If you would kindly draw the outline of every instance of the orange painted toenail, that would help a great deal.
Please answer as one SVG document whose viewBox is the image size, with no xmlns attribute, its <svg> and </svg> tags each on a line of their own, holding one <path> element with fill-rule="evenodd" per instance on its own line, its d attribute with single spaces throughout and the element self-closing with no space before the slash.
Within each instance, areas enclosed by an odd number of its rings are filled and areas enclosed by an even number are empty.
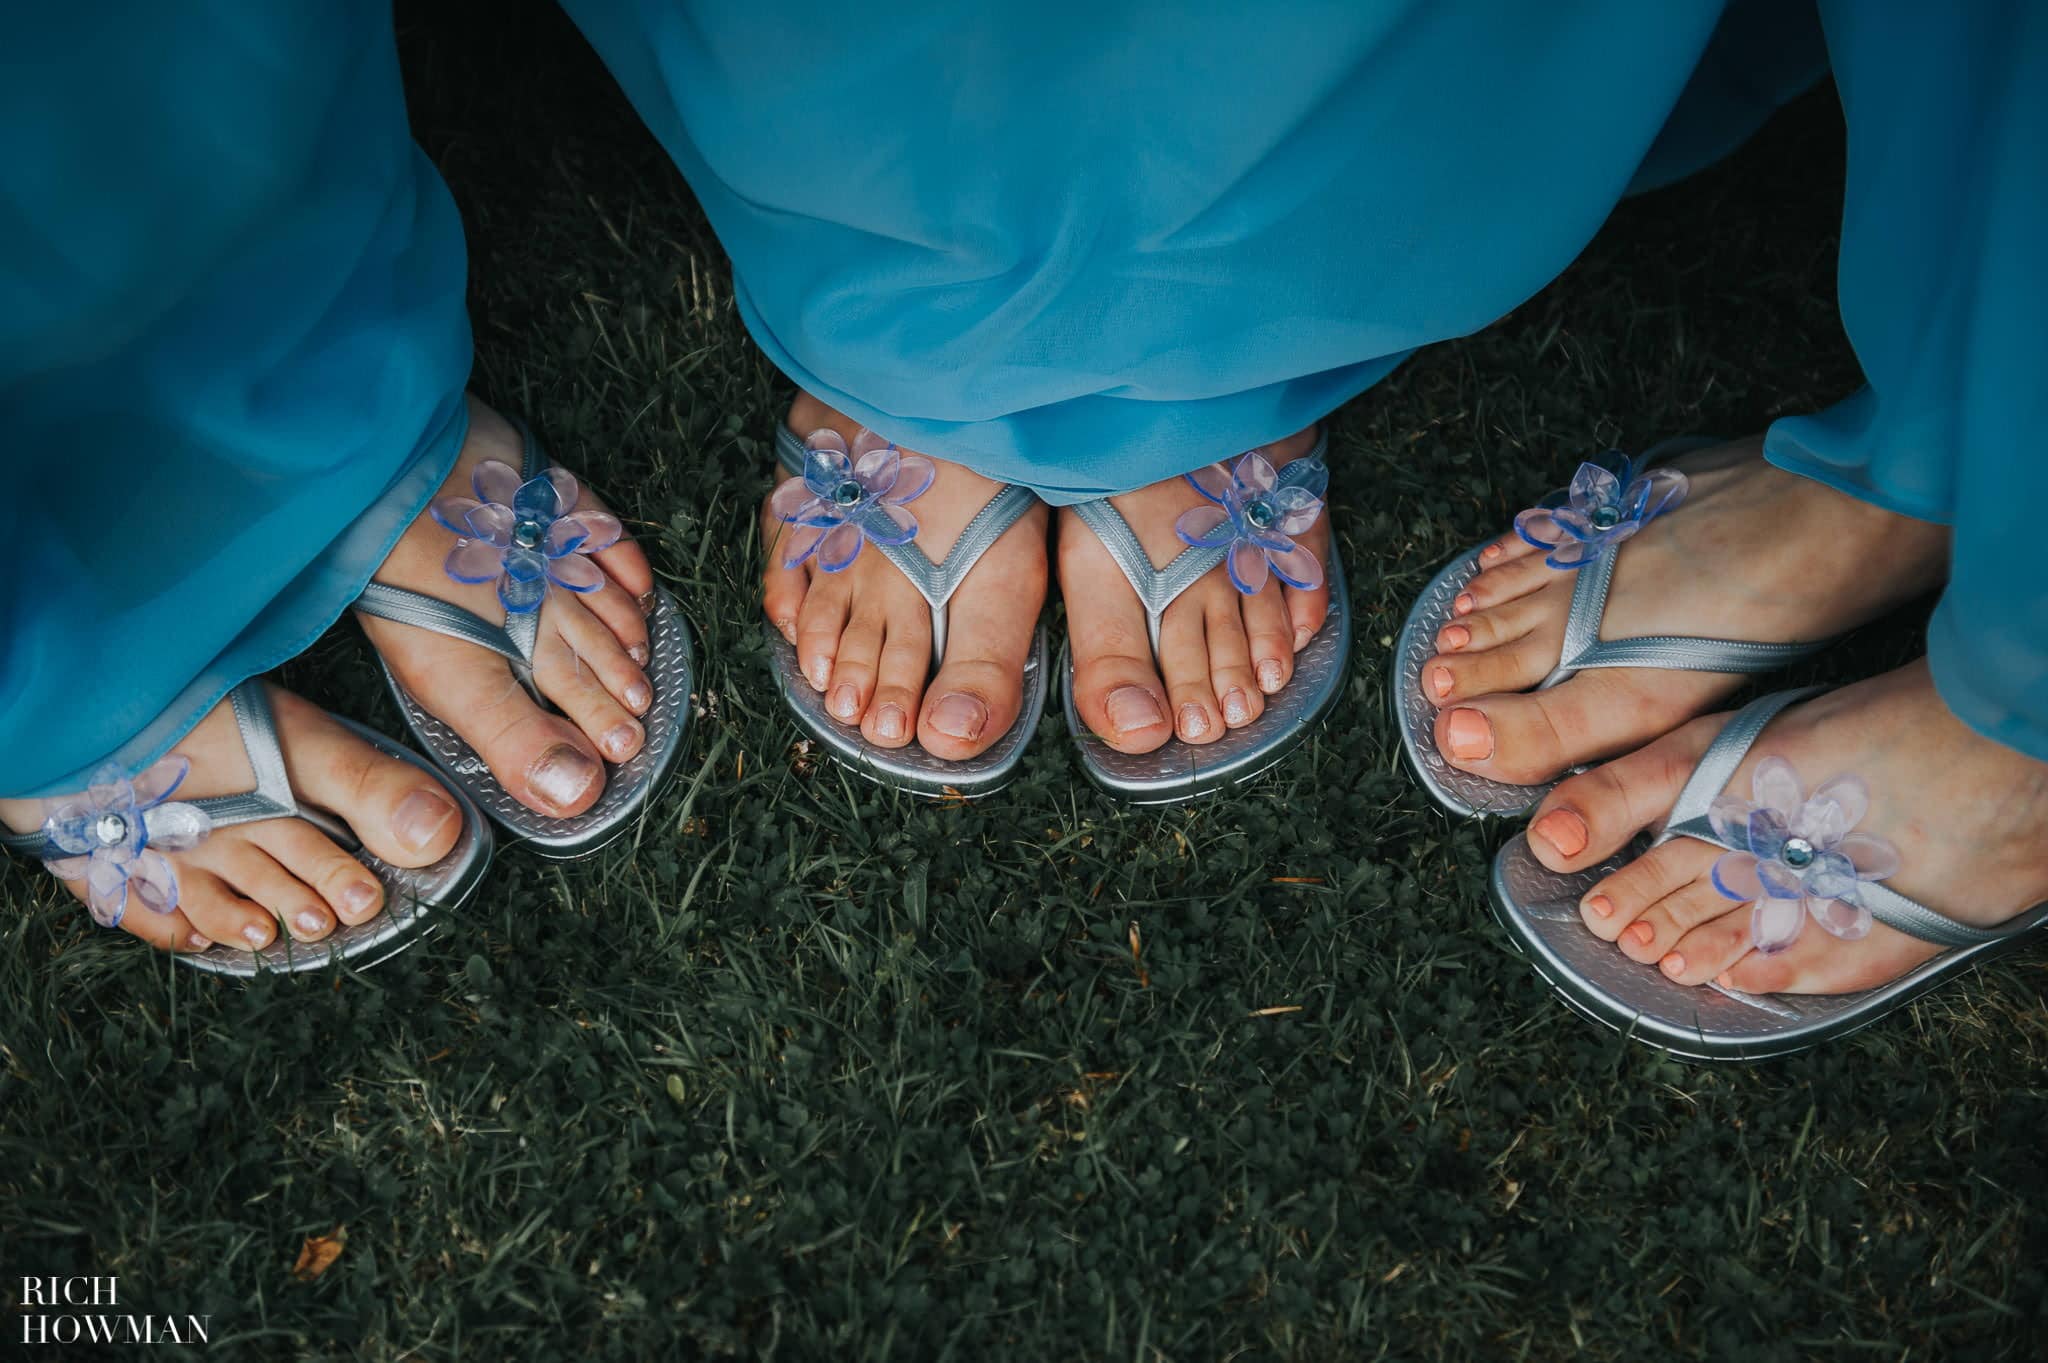
<svg viewBox="0 0 2048 1363">
<path fill-rule="evenodd" d="M 892 740 L 899 739 L 904 736 L 906 717 L 904 709 L 892 703 L 881 705 L 875 716 L 875 726 L 877 734 L 883 739 Z"/>
<path fill-rule="evenodd" d="M 1685 969 L 1685 961 L 1682 955 L 1674 951 L 1666 955 L 1660 963 L 1660 967 L 1667 976 L 1675 979 L 1682 975 Z"/>
<path fill-rule="evenodd" d="M 458 817 L 456 807 L 440 794 L 421 790 L 409 794 L 394 811 L 390 827 L 394 837 L 408 852 L 423 852 L 433 844 L 449 821 Z"/>
<path fill-rule="evenodd" d="M 1148 690 L 1134 686 L 1123 686 L 1115 689 L 1105 698 L 1105 710 L 1112 727 L 1121 735 L 1162 724 L 1164 717 L 1157 700 Z"/>
<path fill-rule="evenodd" d="M 1258 682 L 1262 690 L 1269 695 L 1278 692 L 1282 687 L 1285 681 L 1283 664 L 1277 660 L 1267 659 L 1261 661 L 1257 667 Z"/>
<path fill-rule="evenodd" d="M 1498 558 L 1503 551 L 1501 545 L 1494 543 L 1486 546 L 1481 552 L 1481 557 L 1489 561 Z"/>
<path fill-rule="evenodd" d="M 1241 689 L 1233 688 L 1224 696 L 1223 707 L 1226 723 L 1233 725 L 1240 725 L 1248 722 L 1251 717 L 1250 708 L 1245 694 Z"/>
<path fill-rule="evenodd" d="M 971 741 L 977 738 L 986 726 L 989 716 L 986 705 L 977 698 L 963 693 L 948 693 L 937 701 L 931 711 L 931 725 L 941 733 L 963 741 Z"/>
<path fill-rule="evenodd" d="M 851 722 L 858 716 L 858 696 L 855 687 L 849 683 L 843 683 L 833 691 L 830 704 L 833 714 L 841 720 Z"/>
<path fill-rule="evenodd" d="M 1494 747 L 1493 733 L 1489 722 L 1481 712 L 1472 709 L 1460 708 L 1450 712 L 1445 723 L 1445 745 L 1452 757 L 1467 761 L 1484 760 L 1492 755 Z"/>
<path fill-rule="evenodd" d="M 1460 649 L 1469 644 L 1471 637 L 1470 630 L 1461 625 L 1450 625 L 1444 629 L 1440 642 L 1445 649 Z"/>
<path fill-rule="evenodd" d="M 1585 907 L 1598 917 L 1605 918 L 1612 916 L 1614 909 L 1612 901 L 1604 895 L 1595 894 L 1585 901 Z"/>
<path fill-rule="evenodd" d="M 1453 605 L 1454 613 L 1461 616 L 1468 614 L 1476 607 L 1476 601 L 1470 593 L 1461 593 L 1455 599 Z"/>
<path fill-rule="evenodd" d="M 1725 989 L 1730 989 L 1735 988 L 1732 982 L 1731 973 L 1725 971 L 1715 977 L 1715 983 Z"/>
<path fill-rule="evenodd" d="M 1534 836 L 1540 837 L 1564 857 L 1575 857 L 1585 850 L 1589 840 L 1588 830 L 1583 820 L 1572 810 L 1560 808 L 1546 814 L 1532 824 L 1531 831 Z"/>
<path fill-rule="evenodd" d="M 1628 932 L 1632 940 L 1644 945 L 1648 944 L 1654 940 L 1655 932 L 1651 925 L 1642 921 L 1638 921 L 1630 925 Z"/>
<path fill-rule="evenodd" d="M 525 777 L 529 792 L 542 803 L 558 809 L 566 809 L 577 802 L 600 776 L 599 764 L 579 749 L 567 743 L 558 743 L 545 750 L 530 766 Z"/>
<path fill-rule="evenodd" d="M 1210 724 L 1207 714 L 1201 706 L 1191 703 L 1182 706 L 1180 713 L 1180 728 L 1183 736 L 1190 739 L 1200 738 L 1208 732 Z"/>
<path fill-rule="evenodd" d="M 1454 686 L 1454 679 L 1448 668 L 1437 665 L 1430 670 L 1430 685 L 1435 696 L 1440 699 L 1447 698 Z"/>
</svg>

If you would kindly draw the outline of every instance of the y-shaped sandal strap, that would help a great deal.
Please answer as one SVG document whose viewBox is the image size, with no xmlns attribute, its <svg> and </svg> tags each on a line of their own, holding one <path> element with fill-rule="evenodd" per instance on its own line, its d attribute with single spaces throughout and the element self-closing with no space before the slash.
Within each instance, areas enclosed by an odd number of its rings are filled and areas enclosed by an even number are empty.
<svg viewBox="0 0 2048 1363">
<path fill-rule="evenodd" d="M 1683 835 L 1731 850 L 1738 850 L 1717 835 L 1707 815 L 1712 803 L 1719 797 L 1770 720 L 1787 707 L 1829 688 L 1809 687 L 1776 692 L 1751 702 L 1736 714 L 1711 743 L 1677 798 L 1658 843 Z M 1996 942 L 2036 926 L 2037 914 L 2023 914 L 1999 929 L 1986 929 L 1964 924 L 1902 895 L 1879 882 L 1864 882 L 1857 887 L 1863 901 L 1878 921 L 1918 939 L 1944 947 L 1976 946 Z"/>
<path fill-rule="evenodd" d="M 1164 609 L 1224 559 L 1228 545 L 1205 548 L 1188 547 L 1163 568 L 1155 568 L 1138 535 L 1108 498 L 1076 504 L 1073 510 L 1101 541 L 1136 593 L 1146 613 L 1151 648 L 1156 658 Z M 1327 449 L 1327 432 L 1323 432 L 1309 453 L 1277 470 L 1277 487 L 1301 485 L 1322 467 Z"/>
<path fill-rule="evenodd" d="M 350 852 L 361 846 L 347 826 L 324 811 L 302 805 L 292 791 L 270 701 L 261 680 L 252 678 L 236 686 L 228 695 L 245 753 L 257 782 L 252 790 L 234 794 L 184 800 L 206 814 L 215 828 L 272 819 L 294 817 L 306 820 Z M 44 833 L 16 834 L 0 831 L 0 845 L 32 856 L 48 854 Z"/>
<path fill-rule="evenodd" d="M 914 539 L 898 546 L 870 542 L 915 586 L 931 608 L 934 665 L 943 661 L 947 631 L 948 603 L 970 571 L 1004 533 L 1035 504 L 1036 498 L 1027 488 L 1005 484 L 965 526 L 942 561 L 934 562 Z M 777 425 L 776 448 L 780 464 L 791 474 L 802 474 L 805 458 L 805 444 L 785 426 Z"/>
<path fill-rule="evenodd" d="M 432 631 L 486 648 L 512 662 L 515 676 L 538 699 L 531 677 L 532 658 L 538 635 L 539 610 L 507 614 L 503 625 L 490 622 L 463 607 L 422 593 L 373 581 L 367 585 L 352 607 L 363 614 Z M 529 427 L 517 421 L 523 444 L 521 479 L 530 480 L 545 472 L 549 462 Z"/>
</svg>

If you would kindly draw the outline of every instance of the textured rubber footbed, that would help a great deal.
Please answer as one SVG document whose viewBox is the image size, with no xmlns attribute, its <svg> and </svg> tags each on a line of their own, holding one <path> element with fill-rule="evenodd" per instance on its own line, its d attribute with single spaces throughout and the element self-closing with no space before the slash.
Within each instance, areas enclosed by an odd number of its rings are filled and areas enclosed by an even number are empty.
<svg viewBox="0 0 2048 1363">
<path fill-rule="evenodd" d="M 1423 694 L 1421 668 L 1437 652 L 1435 641 L 1441 629 L 1455 619 L 1451 604 L 1479 570 L 1478 545 L 1454 558 L 1421 593 L 1400 632 L 1390 662 L 1389 696 L 1405 757 L 1416 776 L 1438 805 L 1459 816 L 1513 817 L 1530 811 L 1556 783 L 1522 786 L 1495 781 L 1451 767 L 1438 750 L 1433 728 L 1437 710 Z"/>
<path fill-rule="evenodd" d="M 493 852 L 490 826 L 467 796 L 421 758 L 372 730 L 339 717 L 333 718 L 387 755 L 407 761 L 431 776 L 452 795 L 463 818 L 463 829 L 451 850 L 435 864 L 414 870 L 392 866 L 363 849 L 355 855 L 385 886 L 386 904 L 379 914 L 363 923 L 339 926 L 326 939 L 312 943 L 297 942 L 281 929 L 270 946 L 258 952 L 219 944 L 204 952 L 175 957 L 183 965 L 206 972 L 247 978 L 263 972 L 288 973 L 320 969 L 339 959 L 361 969 L 391 957 L 433 932 L 449 912 L 470 897 L 487 869 Z"/>
<path fill-rule="evenodd" d="M 783 697 L 800 724 L 829 755 L 863 777 L 886 786 L 929 797 L 987 795 L 1010 781 L 1042 716 L 1046 698 L 1048 647 L 1045 631 L 1040 627 L 1024 671 L 1022 704 L 1018 718 L 990 748 L 973 758 L 954 762 L 928 753 L 915 740 L 899 750 L 870 745 L 857 724 L 844 724 L 825 711 L 824 698 L 802 675 L 795 648 L 771 630 L 771 659 Z"/>
<path fill-rule="evenodd" d="M 1161 804 L 1190 799 L 1252 780 L 1282 760 L 1332 708 L 1342 693 L 1352 640 L 1348 595 L 1342 564 L 1333 549 L 1330 567 L 1331 607 L 1321 630 L 1296 657 L 1294 674 L 1282 692 L 1268 698 L 1259 719 L 1241 729 L 1229 730 L 1213 743 L 1198 745 L 1173 738 L 1152 753 L 1126 754 L 1108 746 L 1088 728 L 1075 707 L 1071 659 L 1062 654 L 1063 702 L 1067 724 L 1089 778 L 1109 793 L 1137 804 Z"/>
<path fill-rule="evenodd" d="M 1958 973 L 2033 939 L 2048 921 L 2047 906 L 2033 911 L 2036 929 L 1988 946 L 1945 951 L 1900 979 L 1878 989 L 1843 995 L 1752 995 L 1710 984 L 1691 987 L 1672 982 L 1653 964 L 1639 964 L 1587 929 L 1577 905 L 1594 884 L 1641 854 L 1644 842 L 1590 869 L 1572 874 L 1554 873 L 1537 861 L 1524 835 L 1516 835 L 1496 857 L 1491 886 L 1495 912 L 1515 942 L 1541 974 L 1577 1012 L 1658 1048 L 1693 1059 L 1752 1060 L 1797 1052 L 1864 1027 Z"/>
<path fill-rule="evenodd" d="M 624 764 L 607 765 L 605 789 L 593 807 L 573 817 L 555 818 L 530 809 L 505 790 L 478 755 L 454 730 L 424 709 L 385 668 L 385 676 L 415 738 L 430 757 L 488 815 L 521 842 L 543 856 L 564 858 L 588 854 L 621 834 L 671 774 L 682 749 L 693 707 L 694 661 L 687 623 L 666 591 L 657 589 L 655 607 L 648 617 L 651 656 L 645 670 L 654 694 L 649 710 L 640 717 L 645 736 L 642 749 Z"/>
</svg>

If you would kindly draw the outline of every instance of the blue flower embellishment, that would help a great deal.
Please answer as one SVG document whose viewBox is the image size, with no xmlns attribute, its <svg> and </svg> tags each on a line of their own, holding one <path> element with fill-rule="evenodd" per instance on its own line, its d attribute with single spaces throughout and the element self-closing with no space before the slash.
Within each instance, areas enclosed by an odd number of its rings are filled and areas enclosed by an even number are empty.
<svg viewBox="0 0 2048 1363">
<path fill-rule="evenodd" d="M 837 431 L 816 431 L 805 440 L 806 459 L 803 473 L 780 484 L 771 496 L 770 509 L 780 520 L 794 527 L 783 550 L 783 565 L 794 568 L 814 558 L 823 572 L 841 572 L 855 562 L 866 542 L 892 547 L 913 541 L 919 530 L 917 519 L 904 505 L 925 494 L 936 478 L 936 465 L 925 456 L 903 453 L 884 438 L 864 428 L 857 432 L 851 451 Z"/>
<path fill-rule="evenodd" d="M 175 871 L 162 853 L 192 848 L 211 831 L 211 819 L 194 804 L 169 801 L 190 770 L 187 758 L 166 756 L 132 781 L 118 765 L 110 763 L 97 770 L 87 791 L 59 799 L 50 808 L 42 829 L 53 855 L 44 857 L 44 867 L 63 881 L 85 880 L 88 908 L 94 920 L 109 928 L 120 925 L 132 892 L 149 911 L 168 915 L 178 904 L 179 892 Z"/>
<path fill-rule="evenodd" d="M 1780 757 L 1761 760 L 1752 776 L 1752 801 L 1724 795 L 1709 808 L 1709 819 L 1717 835 L 1732 848 L 1713 863 L 1711 880 L 1721 895 L 1738 902 L 1754 902 L 1751 930 L 1754 949 L 1770 955 L 1793 944 L 1809 916 L 1836 937 L 1853 940 L 1868 934 L 1873 915 L 1862 899 L 1861 885 L 1895 875 L 1901 862 L 1894 846 L 1882 837 L 1851 831 L 1869 809 L 1866 783 L 1854 775 L 1839 775 L 1806 794 L 1792 765 Z"/>
<path fill-rule="evenodd" d="M 1518 534 L 1528 543 L 1547 552 L 1545 562 L 1555 569 L 1575 571 L 1620 545 L 1655 518 L 1679 507 L 1687 494 L 1687 479 L 1681 471 L 1661 467 L 1638 473 L 1633 460 L 1617 450 L 1610 450 L 1597 461 L 1582 462 L 1567 489 L 1547 495 L 1537 506 L 1517 514 L 1514 525 Z"/>
<path fill-rule="evenodd" d="M 608 580 L 600 566 L 590 556 L 616 544 L 624 531 L 617 517 L 599 510 L 577 510 L 582 490 L 572 474 L 554 467 L 523 483 L 517 471 L 502 461 L 488 460 L 479 465 L 472 477 L 473 498 L 454 496 L 436 499 L 429 508 L 434 519 L 459 537 L 443 565 L 448 577 L 465 584 L 496 583 L 499 598 L 508 612 L 527 614 L 540 608 L 550 584 L 575 593 L 595 592 Z"/>
<path fill-rule="evenodd" d="M 1184 512 L 1175 523 L 1175 534 L 1184 544 L 1196 548 L 1228 548 L 1224 560 L 1231 583 L 1244 595 L 1254 595 L 1264 588 L 1270 575 L 1295 588 L 1309 591 L 1322 585 L 1325 570 L 1316 556 L 1292 538 L 1310 528 L 1322 513 L 1329 474 L 1321 460 L 1301 460 L 1291 465 L 1285 482 L 1259 449 L 1242 454 L 1230 470 L 1216 463 L 1184 475 L 1209 503 Z"/>
</svg>

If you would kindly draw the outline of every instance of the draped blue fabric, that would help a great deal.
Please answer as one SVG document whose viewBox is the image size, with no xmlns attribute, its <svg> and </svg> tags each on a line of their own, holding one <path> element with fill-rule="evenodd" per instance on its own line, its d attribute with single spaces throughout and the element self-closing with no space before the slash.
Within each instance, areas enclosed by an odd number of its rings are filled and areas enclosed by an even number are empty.
<svg viewBox="0 0 2048 1363">
<path fill-rule="evenodd" d="M 768 356 L 799 384 L 885 433 L 1065 502 L 1140 485 L 1307 426 L 1425 344 L 1480 329 L 1537 291 L 1574 257 L 1630 188 L 1665 183 L 1730 148 L 1817 69 L 1813 10 L 1773 4 L 1359 0 L 1255 6 L 1203 0 L 909 6 L 568 0 L 567 7 L 689 180 L 733 259 L 742 317 Z M 455 457 L 469 357 L 460 230 L 446 192 L 409 140 L 387 9 L 374 3 L 215 4 L 10 7 L 0 24 L 0 453 L 11 487 L 0 512 L 0 793 L 60 787 L 109 752 L 135 764 L 170 743 L 228 686 L 301 648 L 334 619 Z M 1767 450 L 1777 462 L 1956 530 L 1955 577 L 1932 631 L 1936 677 L 1959 714 L 1989 734 L 2048 759 L 2048 602 L 2021 558 L 2021 517 L 2047 494 L 2039 449 L 2048 308 L 2048 10 L 2019 0 L 1951 5 L 1829 0 L 1820 19 L 1851 125 L 1841 284 L 1844 318 L 1871 387 L 1828 413 L 1776 423 Z"/>
</svg>

